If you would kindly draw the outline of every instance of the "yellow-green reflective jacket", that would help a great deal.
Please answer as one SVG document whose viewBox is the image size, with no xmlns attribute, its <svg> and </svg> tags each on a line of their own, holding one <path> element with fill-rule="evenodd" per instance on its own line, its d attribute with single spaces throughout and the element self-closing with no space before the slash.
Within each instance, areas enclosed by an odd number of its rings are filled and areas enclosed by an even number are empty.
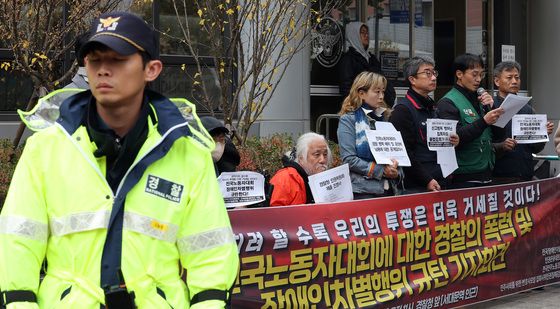
<svg viewBox="0 0 560 309">
<path fill-rule="evenodd" d="M 81 121 L 92 93 L 88 91 L 71 96 L 61 104 L 55 122 L 48 123 L 48 117 L 27 119 L 28 124 L 40 130 L 29 138 L 12 180 L 7 198 L 0 217 L 0 290 L 31 290 L 37 294 L 38 303 L 20 302 L 9 304 L 8 308 L 99 308 L 105 301 L 100 279 L 105 266 L 102 262 L 104 247 L 115 248 L 122 247 L 120 266 L 129 291 L 134 291 L 137 308 L 188 308 L 192 297 L 199 292 L 211 289 L 228 290 L 235 280 L 238 264 L 237 248 L 215 175 L 210 150 L 213 145 L 205 131 L 197 127 L 199 122 L 194 111 L 182 114 L 171 101 L 155 93 L 146 92 L 157 121 L 148 120 L 148 137 L 114 195 L 105 178 L 105 157 L 97 158 L 92 155 L 96 148 Z M 192 308 L 218 308 L 224 305 L 222 301 L 210 300 L 196 304 Z M 115 211 L 120 205 L 122 213 L 121 218 L 122 232 L 108 233 L 108 228 L 118 229 Z M 45 256 L 48 263 L 45 277 L 39 286 L 40 269 Z M 119 235 L 123 239 L 116 245 L 112 239 L 107 234 Z M 180 277 L 185 268 L 187 272 L 186 285 Z M 112 249 L 107 255 L 119 255 Z"/>
</svg>

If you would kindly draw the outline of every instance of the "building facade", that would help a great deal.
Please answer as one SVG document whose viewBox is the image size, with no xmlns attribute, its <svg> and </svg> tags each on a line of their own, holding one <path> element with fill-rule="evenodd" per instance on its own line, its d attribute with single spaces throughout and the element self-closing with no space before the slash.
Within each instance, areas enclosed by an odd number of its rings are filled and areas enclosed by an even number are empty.
<svg viewBox="0 0 560 309">
<path fill-rule="evenodd" d="M 556 103 L 555 79 L 551 73 L 560 65 L 560 61 L 555 54 L 558 43 L 556 29 L 560 28 L 560 21 L 555 17 L 560 11 L 560 1 L 550 0 L 385 0 L 379 1 L 353 0 L 332 14 L 318 25 L 308 46 L 294 57 L 274 96 L 257 123 L 252 126 L 251 134 L 264 136 L 277 132 L 287 132 L 295 135 L 311 130 L 329 134 L 332 139 L 336 124 L 334 117 L 322 117 L 328 119 L 317 127 L 317 121 L 321 115 L 337 113 L 343 99 L 338 92 L 338 61 L 344 48 L 344 27 L 348 22 L 361 21 L 368 25 L 370 41 L 369 51 L 377 55 L 381 62 L 383 71 L 396 87 L 397 95 L 403 95 L 407 87 L 402 76 L 402 65 L 407 58 L 416 55 L 427 55 L 434 58 L 439 71 L 438 88 L 434 95 L 437 100 L 454 84 L 453 75 L 450 68 L 455 56 L 467 52 L 481 55 L 485 60 L 487 73 L 484 88 L 493 90 L 491 68 L 503 59 L 514 59 L 522 65 L 522 92 L 534 97 L 534 106 L 539 113 L 546 113 L 549 119 L 560 120 L 560 109 Z M 140 1 L 141 5 L 129 6 L 130 10 L 141 15 L 157 28 L 170 34 L 160 36 L 160 52 L 164 67 L 163 73 L 153 87 L 169 97 L 185 97 L 196 103 L 198 99 L 191 82 L 184 77 L 184 70 L 195 64 L 192 57 L 186 49 L 171 39 L 179 31 L 176 27 L 175 14 L 171 1 L 155 0 L 151 1 Z M 13 137 L 18 118 L 14 110 L 25 107 L 31 89 L 30 80 L 20 74 L 2 70 L 0 74 L 0 137 Z M 216 70 L 210 65 L 202 74 L 209 85 L 215 85 Z M 0 44 L 0 62 L 10 60 L 10 51 Z M 223 90 L 216 86 L 211 92 L 218 94 Z M 188 14 L 196 15 L 195 8 L 189 8 Z M 332 118 L 329 131 L 325 124 Z M 204 53 L 204 44 L 200 44 L 200 52 Z M 204 114 L 210 111 L 200 110 Z"/>
</svg>

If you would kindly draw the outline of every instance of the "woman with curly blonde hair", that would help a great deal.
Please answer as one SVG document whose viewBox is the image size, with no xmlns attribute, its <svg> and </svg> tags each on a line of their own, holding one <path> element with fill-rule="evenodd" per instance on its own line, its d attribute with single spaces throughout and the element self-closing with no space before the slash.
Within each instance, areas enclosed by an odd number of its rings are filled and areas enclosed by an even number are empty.
<svg viewBox="0 0 560 309">
<path fill-rule="evenodd" d="M 371 72 L 362 72 L 355 78 L 349 94 L 344 100 L 339 114 L 341 115 L 337 132 L 340 154 L 343 162 L 349 164 L 351 180 L 355 199 L 361 199 L 400 194 L 398 185 L 402 179 L 403 173 L 397 162 L 393 159 L 393 164 L 385 165 L 376 163 L 369 147 L 366 135 L 366 130 L 375 130 L 376 121 L 388 121 L 390 110 L 384 100 L 384 91 L 387 84 L 386 78 L 379 74 Z"/>
</svg>

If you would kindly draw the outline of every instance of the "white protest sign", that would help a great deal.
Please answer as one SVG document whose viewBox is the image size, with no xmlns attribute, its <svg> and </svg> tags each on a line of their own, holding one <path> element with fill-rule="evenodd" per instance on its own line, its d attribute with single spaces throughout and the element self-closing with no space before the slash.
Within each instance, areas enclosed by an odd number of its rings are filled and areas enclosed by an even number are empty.
<svg viewBox="0 0 560 309">
<path fill-rule="evenodd" d="M 454 120 L 438 119 L 427 119 L 426 127 L 427 143 L 429 150 L 433 151 L 440 150 L 448 149 L 454 147 L 450 141 L 450 135 L 456 132 L 456 126 L 458 121 Z"/>
<path fill-rule="evenodd" d="M 534 143 L 547 142 L 549 139 L 546 127 L 547 119 L 547 115 L 543 114 L 521 114 L 513 116 L 512 121 L 512 138 L 516 140 L 519 144 L 527 144 Z"/>
<path fill-rule="evenodd" d="M 397 131 L 393 124 L 391 122 L 381 121 L 377 121 L 376 120 L 375 125 L 376 130 L 382 130 Z"/>
<path fill-rule="evenodd" d="M 442 173 L 442 177 L 446 177 L 449 175 L 458 168 L 458 163 L 456 159 L 456 157 L 455 148 L 448 148 L 444 150 L 438 150 L 437 153 L 437 162 L 440 166 Z"/>
<path fill-rule="evenodd" d="M 504 109 L 504 112 L 493 125 L 502 128 L 506 127 L 505 126 L 520 109 L 532 99 L 532 97 L 525 97 L 517 95 L 512 94 L 508 94 L 504 100 L 500 107 Z"/>
<path fill-rule="evenodd" d="M 391 158 L 397 160 L 399 166 L 411 166 L 411 163 L 406 151 L 405 145 L 399 131 L 385 130 L 367 130 L 366 133 L 370 149 L 374 157 L 377 164 L 392 164 Z"/>
<path fill-rule="evenodd" d="M 340 166 L 312 175 L 308 177 L 310 187 L 315 203 L 339 202 L 346 201 L 353 201 L 353 194 L 348 163 Z"/>
<path fill-rule="evenodd" d="M 230 208 L 255 204 L 265 200 L 264 185 L 264 176 L 256 172 L 244 171 L 238 172 L 222 172 L 218 178 L 219 183 L 226 207 Z"/>
</svg>

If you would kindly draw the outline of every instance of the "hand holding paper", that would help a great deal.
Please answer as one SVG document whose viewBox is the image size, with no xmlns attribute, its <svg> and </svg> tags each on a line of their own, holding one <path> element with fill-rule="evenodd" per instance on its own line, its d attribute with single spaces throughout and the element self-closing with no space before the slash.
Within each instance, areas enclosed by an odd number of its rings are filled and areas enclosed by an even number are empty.
<svg viewBox="0 0 560 309">
<path fill-rule="evenodd" d="M 502 115 L 498 117 L 500 118 L 492 125 L 498 126 L 496 127 L 504 128 L 505 126 L 520 109 L 532 99 L 532 97 L 525 97 L 517 95 L 512 94 L 508 94 L 501 105 L 501 107 L 504 111 Z"/>
</svg>

